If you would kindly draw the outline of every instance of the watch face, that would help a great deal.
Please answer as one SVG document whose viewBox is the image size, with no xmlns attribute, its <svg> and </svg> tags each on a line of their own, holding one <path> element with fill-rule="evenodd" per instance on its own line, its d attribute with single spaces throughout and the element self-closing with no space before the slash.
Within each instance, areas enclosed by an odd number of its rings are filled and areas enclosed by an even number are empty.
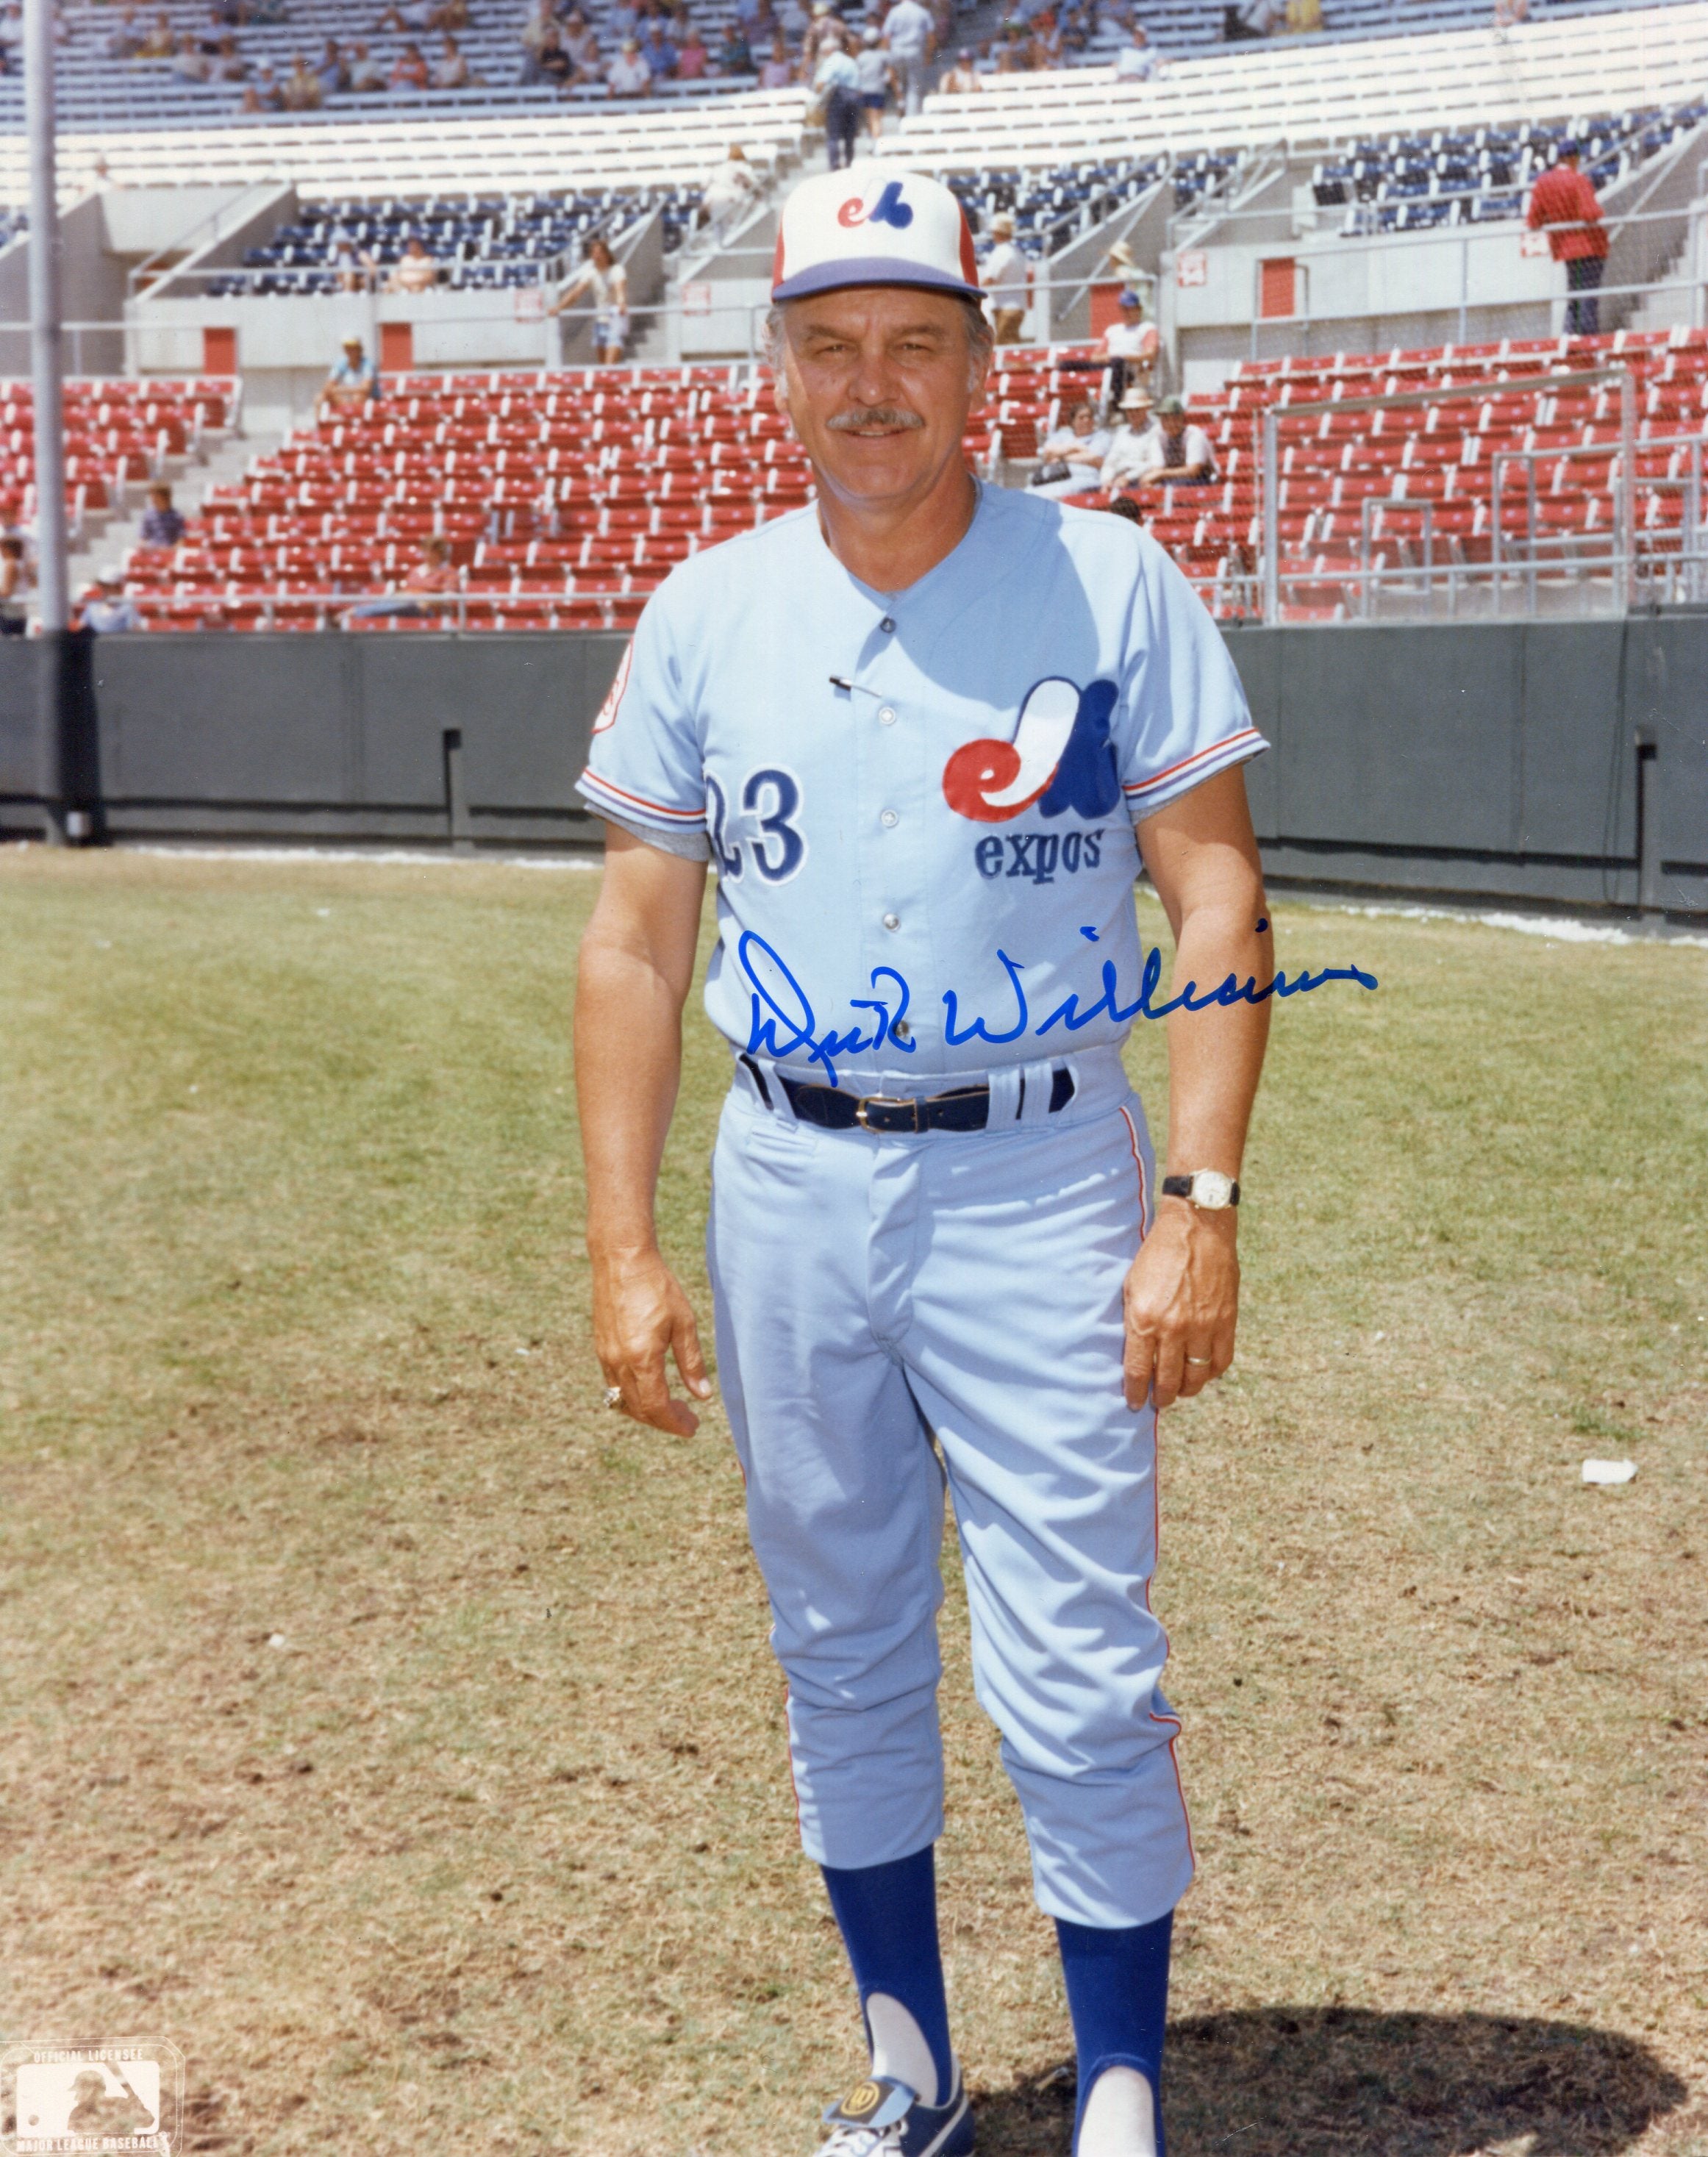
<svg viewBox="0 0 1708 2157">
<path fill-rule="evenodd" d="M 1225 1209 L 1230 1203 L 1233 1187 L 1232 1179 L 1220 1171 L 1201 1171 L 1195 1174 L 1192 1183 L 1192 1202 L 1199 1207 L 1208 1210 Z"/>
</svg>

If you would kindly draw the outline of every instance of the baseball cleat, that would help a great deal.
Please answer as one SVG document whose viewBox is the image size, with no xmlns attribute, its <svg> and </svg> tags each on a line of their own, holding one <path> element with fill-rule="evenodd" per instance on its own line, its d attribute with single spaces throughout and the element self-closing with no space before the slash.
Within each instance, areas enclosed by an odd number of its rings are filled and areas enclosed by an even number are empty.
<svg viewBox="0 0 1708 2157">
<path fill-rule="evenodd" d="M 975 2146 L 975 2124 L 957 2062 L 954 2087 L 948 2100 L 939 2107 L 927 2107 L 906 2084 L 888 2077 L 869 2077 L 822 2116 L 832 2131 L 816 2157 L 966 2157 Z"/>
</svg>

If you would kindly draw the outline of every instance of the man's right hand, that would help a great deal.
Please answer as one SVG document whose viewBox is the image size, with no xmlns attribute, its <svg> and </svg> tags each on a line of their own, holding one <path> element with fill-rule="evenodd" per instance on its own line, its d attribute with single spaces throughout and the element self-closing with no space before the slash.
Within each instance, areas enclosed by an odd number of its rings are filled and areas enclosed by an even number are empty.
<svg viewBox="0 0 1708 2157">
<path fill-rule="evenodd" d="M 670 1393 L 666 1359 L 669 1350 L 688 1392 L 702 1402 L 712 1395 L 693 1313 L 685 1294 L 656 1249 L 594 1258 L 593 1284 L 593 1319 L 595 1351 L 608 1387 L 620 1387 L 625 1413 L 659 1430 L 687 1438 L 697 1430 L 699 1420 L 692 1408 Z"/>
</svg>

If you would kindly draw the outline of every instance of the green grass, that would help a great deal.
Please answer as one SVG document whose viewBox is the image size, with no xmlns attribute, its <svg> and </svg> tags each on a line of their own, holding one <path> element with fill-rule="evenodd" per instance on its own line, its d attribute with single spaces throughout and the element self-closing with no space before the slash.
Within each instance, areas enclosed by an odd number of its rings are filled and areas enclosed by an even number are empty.
<svg viewBox="0 0 1708 2157">
<path fill-rule="evenodd" d="M 775 1673 L 722 1418 L 683 1444 L 604 1417 L 589 1351 L 566 1007 L 595 876 L 497 866 L 0 856 L 0 1465 L 2 2039 L 171 2036 L 189 2057 L 194 2147 L 250 2152 L 805 2153 L 817 2107 L 858 2064 L 840 1950 L 795 1835 Z M 1282 962 L 1366 965 L 1381 990 L 1325 989 L 1279 1012 L 1248 1165 L 1241 1356 L 1224 1385 L 1165 1419 L 1164 1612 L 1201 1873 L 1180 1916 L 1170 2124 L 1174 2153 L 1567 2157 L 1708 2150 L 1708 950 L 1567 945 L 1477 926 L 1281 905 L 1274 911 Z M 1066 2149 L 1068 2032 L 1014 1807 L 970 1691 L 953 1581 L 945 1702 L 953 1820 L 941 1856 L 950 1982 L 989 2157 Z M 723 1054 L 697 1015 L 661 1206 L 666 1242 L 703 1309 L 700 1238 Z M 1149 1028 L 1132 1055 L 1160 1126 L 1163 1043 Z M 1628 1488 L 1582 1488 L 1588 1451 L 1637 1459 Z"/>
</svg>

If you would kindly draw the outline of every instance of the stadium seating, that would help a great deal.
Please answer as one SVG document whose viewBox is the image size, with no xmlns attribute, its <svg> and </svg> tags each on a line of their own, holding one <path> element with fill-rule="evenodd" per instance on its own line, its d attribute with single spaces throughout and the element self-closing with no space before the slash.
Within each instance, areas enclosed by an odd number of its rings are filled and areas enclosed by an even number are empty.
<svg viewBox="0 0 1708 2157">
<path fill-rule="evenodd" d="M 1014 219 L 1016 244 L 1031 255 L 1048 255 L 1143 193 L 1164 174 L 1165 160 L 1155 157 L 1143 160 L 1110 159 L 1038 170 L 995 168 L 969 173 L 947 172 L 942 176 L 962 203 L 972 230 L 983 246 L 992 216 L 1004 212 Z"/>
<path fill-rule="evenodd" d="M 1107 69 L 991 77 L 979 93 L 928 97 L 922 112 L 883 141 L 879 152 L 939 171 L 1058 164 L 1067 144 L 1081 157 L 1134 157 L 1212 144 L 1230 149 L 1376 140 L 1450 125 L 1462 131 L 1517 124 L 1537 115 L 1571 115 L 1680 103 L 1700 95 L 1708 69 L 1708 3 L 1684 0 L 1680 4 L 1534 21 L 1510 35 L 1486 29 L 1348 42 L 1329 47 L 1313 40 L 1285 40 L 1178 61 L 1149 85 L 1119 84 Z"/>
<path fill-rule="evenodd" d="M 402 259 L 407 239 L 419 237 L 426 252 L 443 265 L 440 281 L 452 289 L 483 289 L 532 285 L 567 255 L 579 259 L 589 237 L 598 232 L 616 246 L 629 227 L 656 206 L 663 211 L 666 249 L 678 247 L 697 206 L 699 189 L 678 187 L 634 192 L 610 189 L 488 198 L 466 196 L 310 203 L 265 245 L 247 250 L 243 270 L 209 280 L 208 296 L 327 293 L 338 290 L 338 275 L 332 265 L 340 249 L 347 248 L 383 269 Z"/>
<path fill-rule="evenodd" d="M 1630 370 L 1636 395 L 1639 572 L 1661 576 L 1679 553 L 1690 476 L 1708 440 L 1708 331 L 1680 330 L 1241 364 L 1217 397 L 1193 400 L 1193 415 L 1215 444 L 1218 474 L 1213 485 L 1167 489 L 1150 526 L 1222 615 L 1254 612 L 1261 536 L 1261 420 L 1267 409 L 1278 408 L 1276 517 L 1284 620 L 1341 619 L 1362 611 L 1366 520 L 1370 524 L 1371 568 L 1396 578 L 1422 564 L 1486 574 L 1493 552 L 1494 460 L 1500 451 L 1544 452 L 1536 468 L 1537 521 L 1531 524 L 1523 467 L 1508 467 L 1503 493 L 1502 531 L 1508 543 L 1564 575 L 1578 564 L 1603 562 L 1615 517 L 1621 428 L 1617 384 L 1584 387 L 1570 378 L 1613 363 Z M 1425 404 L 1287 419 L 1286 408 L 1422 390 L 1448 393 Z"/>
<path fill-rule="evenodd" d="M 220 435 L 235 424 L 240 401 L 240 384 L 234 379 L 152 380 L 101 378 L 67 383 L 64 405 L 67 505 L 74 534 L 81 529 L 86 517 L 126 506 L 131 488 L 159 476 L 172 461 L 197 455 L 207 436 Z M 34 516 L 33 402 L 29 384 L 0 382 L 0 523 L 28 523 Z"/>
<path fill-rule="evenodd" d="M 233 485 L 214 490 L 178 549 L 132 552 L 126 585 L 152 628 L 332 628 L 363 598 L 404 589 L 426 535 L 448 541 L 462 588 L 440 618 L 469 629 L 624 627 L 674 561 L 810 499 L 809 467 L 773 407 L 764 376 L 735 365 L 401 378 L 374 414 L 300 429 Z M 1222 616 L 1251 612 L 1257 603 L 1261 414 L 1280 408 L 1277 521 L 1287 615 L 1325 619 L 1359 610 L 1366 520 L 1376 569 L 1415 566 L 1426 540 L 1434 561 L 1477 571 L 1489 561 L 1494 453 L 1539 450 L 1537 524 L 1565 564 L 1577 544 L 1593 553 L 1613 523 L 1619 431 L 1618 394 L 1566 379 L 1611 362 L 1630 368 L 1638 395 L 1639 553 L 1657 567 L 1678 553 L 1688 471 L 1708 435 L 1708 332 L 1675 332 L 1241 365 L 1217 396 L 1193 401 L 1218 458 L 1212 485 L 1169 487 L 1145 503 L 1152 531 Z M 980 466 L 1012 476 L 1095 378 L 1087 348 L 1006 349 L 967 445 Z M 153 428 L 219 424 L 227 384 L 199 383 L 115 414 L 78 385 L 88 456 L 142 476 Z M 1419 389 L 1447 393 L 1428 404 L 1288 419 L 1288 407 Z M 20 402 L 16 389 L 0 416 L 9 434 L 3 484 L 18 493 Z M 1508 473 L 1502 530 L 1514 541 L 1528 514 L 1523 477 Z M 390 616 L 372 627 L 422 625 Z"/>
<path fill-rule="evenodd" d="M 1314 198 L 1321 207 L 1346 206 L 1341 229 L 1346 234 L 1426 229 L 1516 217 L 1522 212 L 1526 190 L 1538 173 L 1553 162 L 1559 143 L 1569 136 L 1581 142 L 1584 170 L 1598 193 L 1664 151 L 1708 116 L 1708 102 L 1700 98 L 1685 106 L 1548 124 L 1432 131 L 1348 145 L 1317 165 L 1312 177 Z"/>
<path fill-rule="evenodd" d="M 170 59 L 113 58 L 109 51 L 120 11 L 112 4 L 83 4 L 59 10 L 64 32 L 56 75 L 60 123 L 69 129 L 218 124 L 237 116 L 243 98 L 243 83 L 195 81 L 181 76 Z M 520 79 L 524 55 L 517 38 L 524 8 L 519 5 L 476 6 L 470 25 L 455 36 L 476 81 L 460 90 L 422 90 L 404 86 L 368 94 L 334 93 L 318 113 L 296 116 L 311 126 L 327 117 L 444 113 L 498 105 L 521 111 L 605 101 L 604 85 L 581 85 L 565 93 L 548 84 L 524 85 Z M 328 37 L 345 49 L 361 39 L 377 70 L 388 79 L 406 42 L 415 43 L 430 65 L 439 54 L 441 38 L 435 31 L 373 28 L 380 5 L 353 12 L 345 0 L 291 0 L 273 23 L 257 18 L 234 30 L 234 44 L 251 75 L 264 63 L 282 84 L 299 52 L 315 64 Z M 188 33 L 200 43 L 211 38 L 208 8 L 193 0 L 137 0 L 136 28 L 144 33 L 163 14 L 175 38 Z M 754 87 L 753 75 L 688 80 L 661 80 L 651 95 L 667 102 L 712 100 Z M 603 59 L 613 57 L 619 39 L 610 20 L 615 0 L 584 0 L 583 12 L 599 36 Z M 697 26 L 714 51 L 731 10 L 729 0 L 703 0 L 695 11 Z M 0 77 L 0 122 L 22 125 L 22 91 L 18 77 Z"/>
<path fill-rule="evenodd" d="M 797 89 L 679 103 L 661 110 L 529 107 L 510 113 L 460 106 L 443 116 L 408 111 L 368 119 L 255 119 L 214 126 L 159 126 L 60 134 L 61 191 L 68 197 L 91 185 L 249 184 L 269 181 L 293 182 L 305 196 L 329 197 L 532 194 L 547 176 L 553 187 L 644 188 L 698 183 L 737 142 L 762 173 L 800 152 L 806 92 Z M 23 203 L 29 191 L 25 140 L 16 125 L 0 135 L 0 202 Z"/>
</svg>

